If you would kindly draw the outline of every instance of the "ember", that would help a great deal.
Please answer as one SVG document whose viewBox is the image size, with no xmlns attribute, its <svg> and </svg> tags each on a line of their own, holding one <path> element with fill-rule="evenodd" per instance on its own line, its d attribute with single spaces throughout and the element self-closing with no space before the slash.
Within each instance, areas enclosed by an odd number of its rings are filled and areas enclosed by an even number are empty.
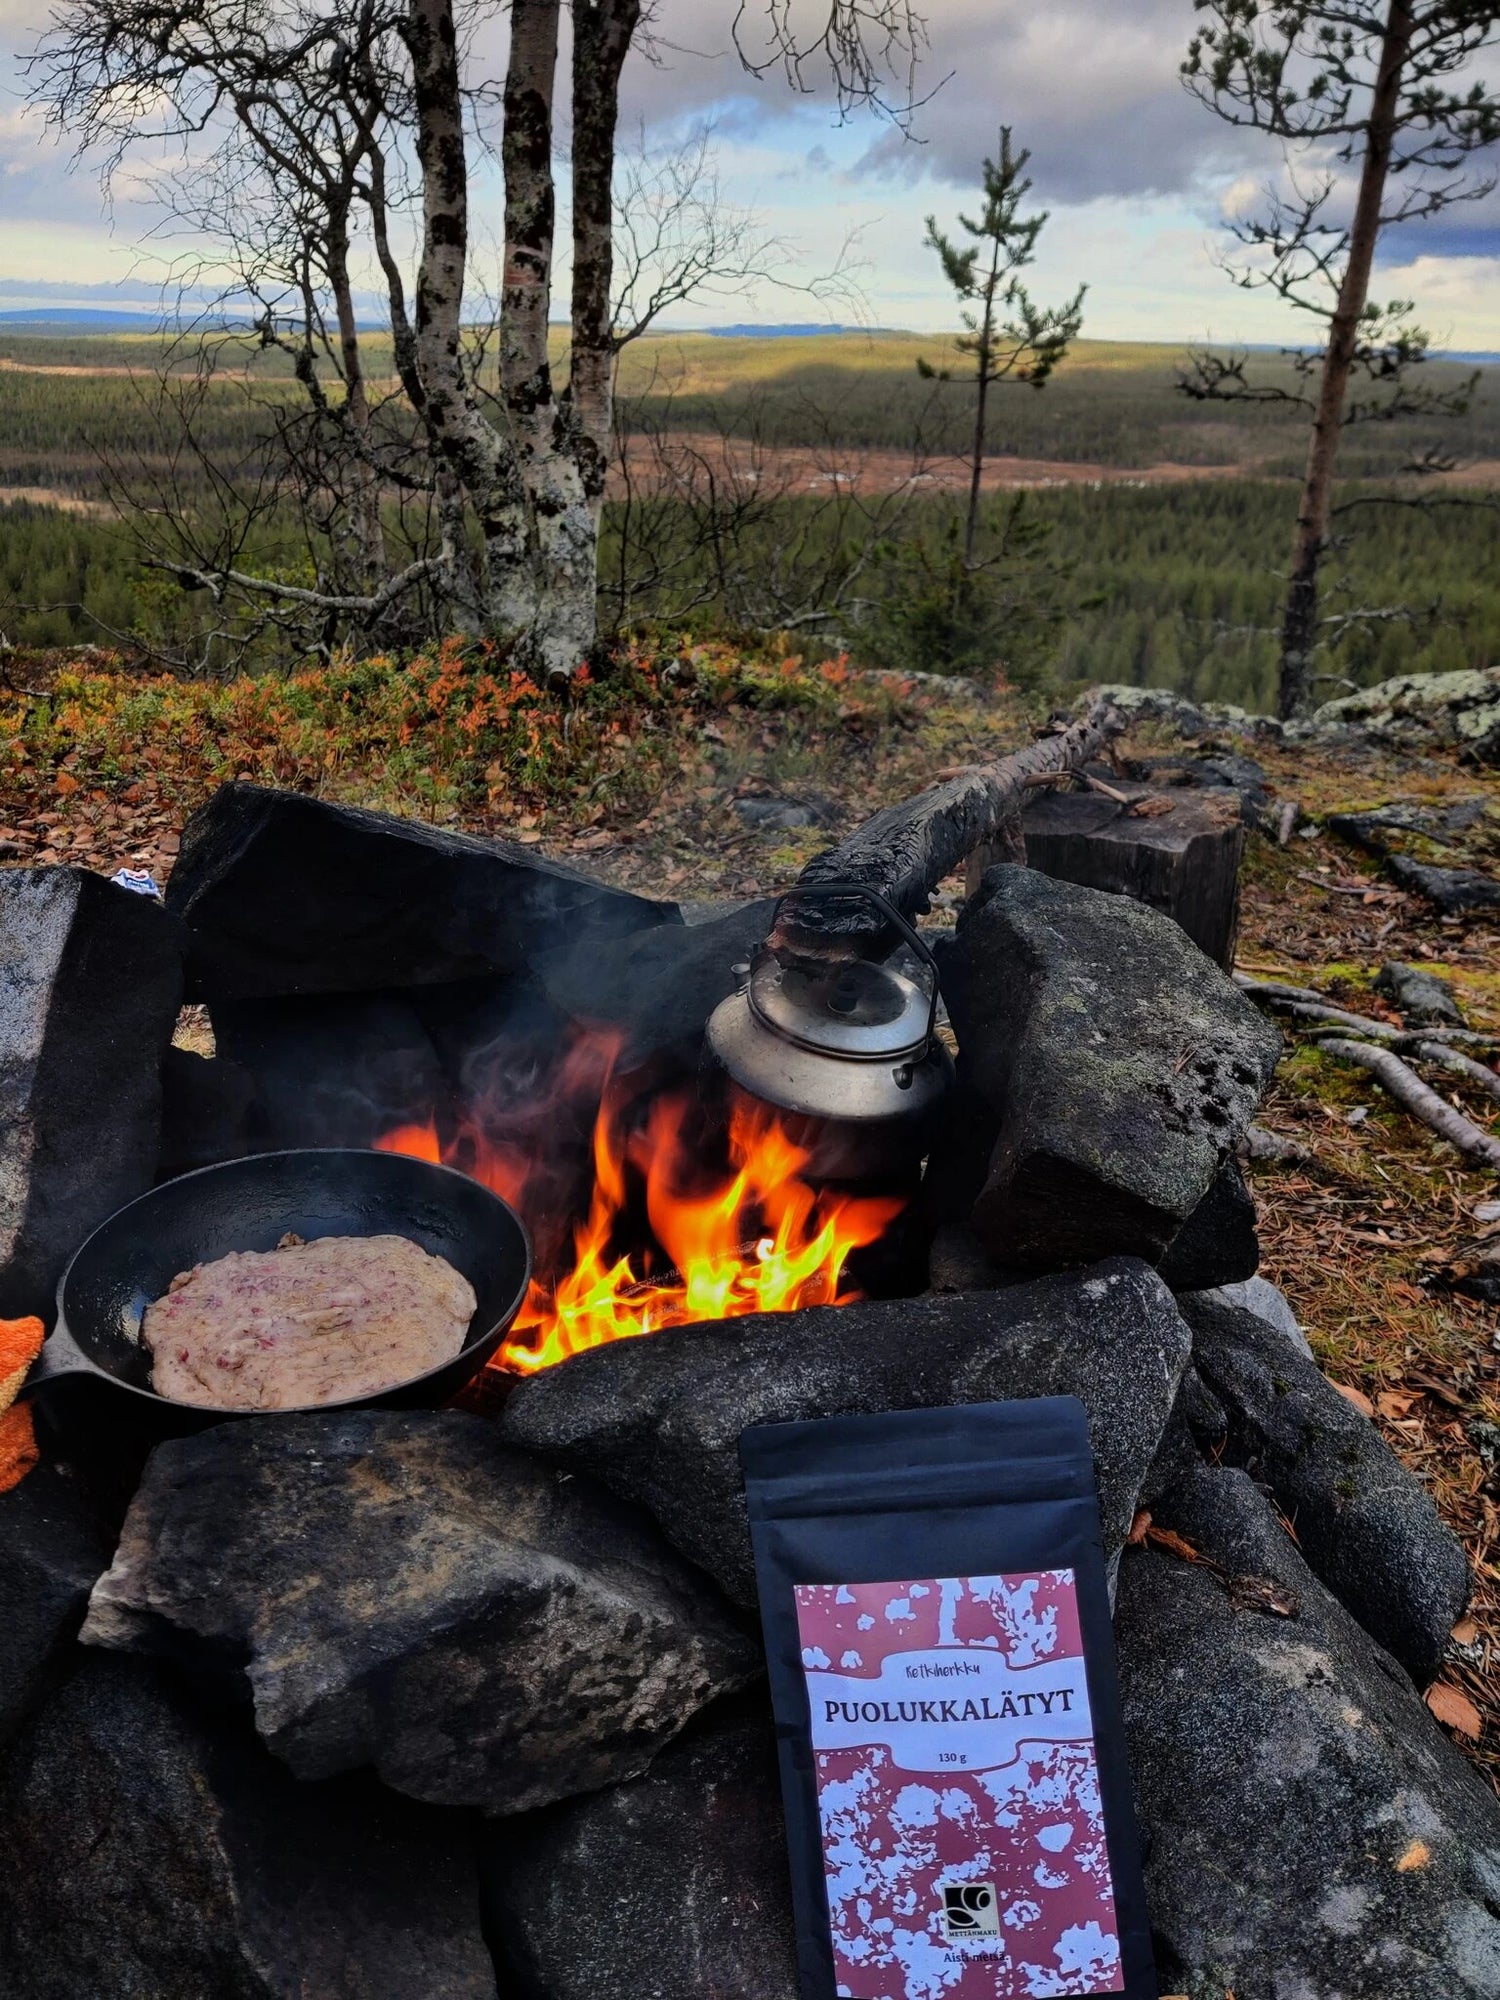
<svg viewBox="0 0 1500 2000">
<path fill-rule="evenodd" d="M 537 1272 L 512 1333 L 492 1365 L 529 1374 L 601 1344 L 679 1324 L 852 1301 L 862 1296 L 845 1275 L 849 1254 L 877 1241 L 905 1204 L 899 1198 L 850 1194 L 814 1186 L 803 1176 L 811 1157 L 771 1109 L 737 1098 L 716 1146 L 705 1144 L 700 1108 L 690 1085 L 664 1089 L 645 1102 L 613 1072 L 615 1046 L 599 1036 L 581 1036 L 566 1052 L 553 1086 L 564 1097 L 596 1086 L 598 1107 L 592 1134 L 592 1185 L 585 1218 L 571 1231 L 571 1262 Z M 441 1137 L 435 1125 L 400 1127 L 378 1142 L 381 1148 L 460 1167 L 509 1200 L 528 1221 L 556 1196 L 557 1164 L 547 1149 L 516 1143 L 517 1130 L 540 1136 L 534 1103 Z"/>
</svg>

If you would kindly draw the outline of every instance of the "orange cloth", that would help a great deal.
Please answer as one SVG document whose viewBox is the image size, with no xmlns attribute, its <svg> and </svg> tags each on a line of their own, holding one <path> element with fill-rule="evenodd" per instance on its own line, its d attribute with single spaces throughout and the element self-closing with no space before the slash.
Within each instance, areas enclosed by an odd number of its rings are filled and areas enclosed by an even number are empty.
<svg viewBox="0 0 1500 2000">
<path fill-rule="evenodd" d="M 12 1378 L 24 1375 L 39 1352 L 44 1338 L 43 1322 L 35 1316 L 15 1319 L 0 1319 L 0 1409 L 9 1405 L 20 1385 L 19 1380 L 11 1387 Z"/>
<path fill-rule="evenodd" d="M 0 1493 L 16 1486 L 35 1465 L 39 1457 L 30 1407 L 14 1401 L 42 1344 L 45 1329 L 40 1318 L 30 1317 L 0 1321 Z"/>
<path fill-rule="evenodd" d="M 20 1483 L 38 1461 L 39 1455 L 30 1406 L 25 1403 L 14 1403 L 0 1414 L 0 1493 L 4 1493 Z"/>
</svg>

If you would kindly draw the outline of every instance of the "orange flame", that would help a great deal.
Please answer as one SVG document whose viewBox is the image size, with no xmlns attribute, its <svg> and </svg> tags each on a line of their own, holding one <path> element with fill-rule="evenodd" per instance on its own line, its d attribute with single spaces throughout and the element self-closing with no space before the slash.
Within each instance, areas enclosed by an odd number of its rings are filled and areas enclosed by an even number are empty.
<svg viewBox="0 0 1500 2000">
<path fill-rule="evenodd" d="M 645 1108 L 611 1076 L 614 1051 L 592 1036 L 570 1049 L 563 1063 L 564 1091 L 602 1079 L 592 1138 L 592 1185 L 585 1217 L 573 1229 L 568 1268 L 539 1271 L 495 1366 L 530 1374 L 600 1344 L 674 1325 L 854 1300 L 844 1272 L 850 1253 L 877 1241 L 904 1205 L 899 1198 L 850 1195 L 813 1187 L 802 1177 L 811 1157 L 768 1107 L 735 1098 L 729 1114 L 726 1169 L 708 1171 L 692 1132 L 694 1103 L 689 1090 L 660 1091 Z M 435 1125 L 400 1127 L 376 1143 L 383 1149 L 461 1167 L 510 1201 L 529 1222 L 559 1191 L 545 1159 L 467 1126 L 445 1146 Z M 640 1245 L 642 1211 L 652 1240 Z"/>
</svg>

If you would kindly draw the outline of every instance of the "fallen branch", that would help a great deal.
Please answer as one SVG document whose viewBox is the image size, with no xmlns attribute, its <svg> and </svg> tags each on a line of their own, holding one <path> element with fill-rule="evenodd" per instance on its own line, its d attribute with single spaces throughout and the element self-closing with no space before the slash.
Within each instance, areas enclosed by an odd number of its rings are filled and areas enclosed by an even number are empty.
<svg viewBox="0 0 1500 2000">
<path fill-rule="evenodd" d="M 1344 883 L 1328 880 L 1307 871 L 1294 870 L 1293 878 L 1332 894 L 1345 895 L 1372 896 L 1388 900 L 1400 895 L 1401 891 L 1382 887 L 1374 881 L 1363 881 L 1352 883 Z"/>
<path fill-rule="evenodd" d="M 1500 1172 L 1500 1142 L 1453 1108 L 1390 1050 L 1331 1036 L 1320 1041 L 1321 1049 L 1368 1071 L 1410 1113 L 1471 1162 Z"/>
<path fill-rule="evenodd" d="M 1410 1030 L 1333 1006 L 1315 990 L 1276 982 L 1265 982 L 1236 973 L 1235 978 L 1242 991 L 1274 1011 L 1314 1025 L 1325 1023 L 1355 1031 L 1402 1051 L 1420 1052 L 1421 1045 L 1438 1043 L 1488 1049 L 1500 1046 L 1500 1036 L 1477 1030 L 1449 1027 L 1427 1027 L 1420 1030 Z"/>
<path fill-rule="evenodd" d="M 1276 1013 L 1286 1014 L 1299 1021 L 1332 1024 L 1340 1028 L 1352 1029 L 1382 1042 L 1396 1042 L 1407 1032 L 1387 1023 L 1332 1006 L 1325 1001 L 1309 1001 L 1268 997 L 1268 1004 Z"/>
<path fill-rule="evenodd" d="M 1327 1005 L 1326 997 L 1316 990 L 1279 981 L 1260 979 L 1236 970 L 1233 975 L 1234 981 L 1244 991 L 1255 996 L 1275 1000 L 1296 1000 L 1322 1005 Z"/>
<path fill-rule="evenodd" d="M 843 841 L 811 860 L 798 880 L 803 884 L 854 883 L 877 890 L 908 917 L 925 912 L 935 887 L 977 848 L 999 840 L 1007 822 L 1018 818 L 1026 800 L 1027 780 L 1072 771 L 1096 756 L 1127 726 L 1125 716 L 1101 703 L 1070 727 L 972 772 L 929 788 L 914 798 L 879 812 Z"/>
<path fill-rule="evenodd" d="M 1421 1059 L 1442 1066 L 1474 1083 L 1500 1101 L 1500 1074 L 1486 1065 L 1477 1061 L 1448 1045 L 1424 1038 L 1418 1042 L 1414 1052 Z"/>
</svg>

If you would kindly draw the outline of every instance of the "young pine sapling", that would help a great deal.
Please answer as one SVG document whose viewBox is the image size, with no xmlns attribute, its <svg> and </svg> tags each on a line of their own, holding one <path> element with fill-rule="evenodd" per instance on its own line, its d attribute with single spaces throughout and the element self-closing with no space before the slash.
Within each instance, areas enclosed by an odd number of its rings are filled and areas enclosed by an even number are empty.
<svg viewBox="0 0 1500 2000">
<path fill-rule="evenodd" d="M 971 241 L 962 246 L 940 230 L 935 217 L 927 217 L 927 244 L 938 253 L 946 278 L 958 297 L 965 332 L 954 340 L 957 352 L 972 359 L 973 371 L 959 376 L 919 359 L 918 371 L 929 379 L 969 381 L 975 389 L 975 419 L 968 459 L 969 489 L 964 538 L 965 571 L 975 568 L 989 395 L 992 386 L 1007 382 L 1041 391 L 1079 333 L 1086 286 L 1081 285 L 1069 301 L 1053 309 L 1036 306 L 1018 274 L 1034 261 L 1036 246 L 1049 213 L 1022 213 L 1033 183 L 1024 173 L 1031 154 L 1013 150 L 1010 127 L 1001 129 L 998 161 L 985 158 L 982 174 L 983 206 L 977 218 L 961 214 L 958 222 Z"/>
</svg>

